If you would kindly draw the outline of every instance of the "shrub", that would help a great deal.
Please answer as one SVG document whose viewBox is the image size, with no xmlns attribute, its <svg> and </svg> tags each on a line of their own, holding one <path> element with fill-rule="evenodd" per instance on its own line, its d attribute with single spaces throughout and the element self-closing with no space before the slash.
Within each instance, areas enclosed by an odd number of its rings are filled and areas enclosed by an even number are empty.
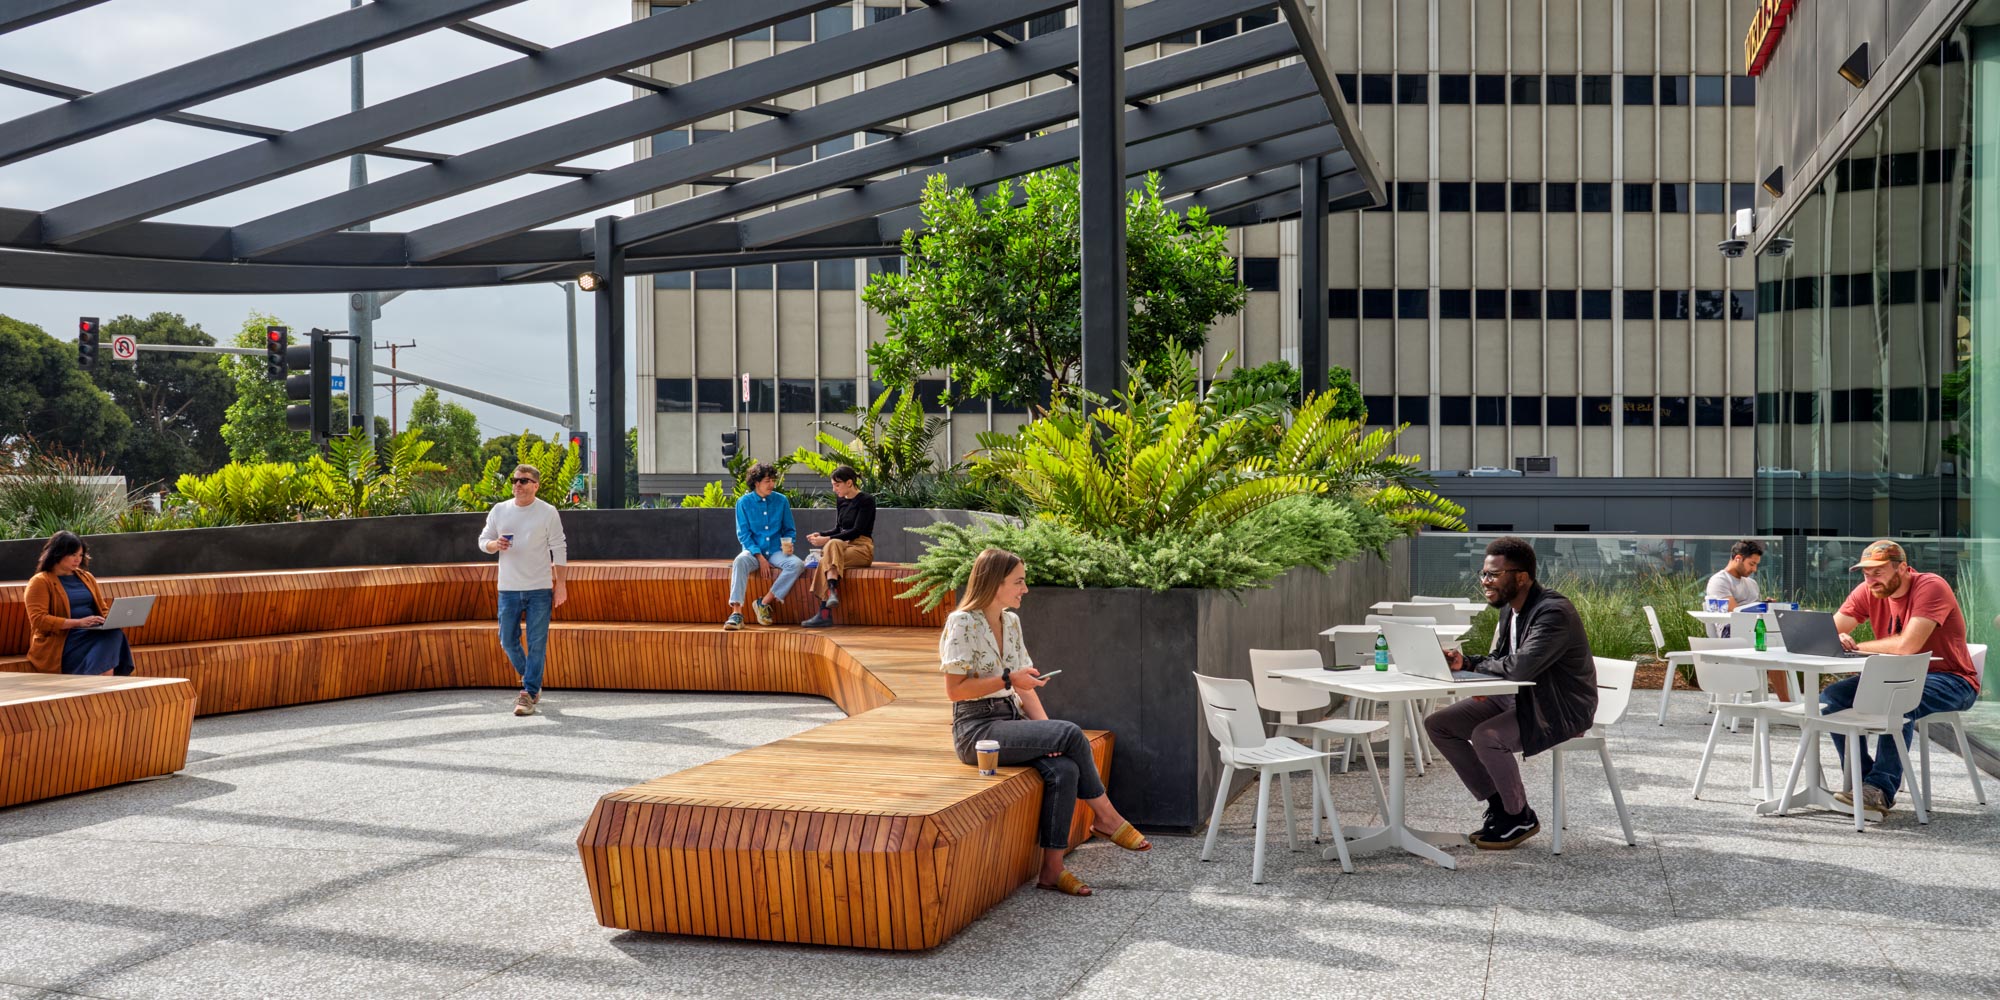
<svg viewBox="0 0 2000 1000">
<path fill-rule="evenodd" d="M 61 529 L 83 534 L 100 534 L 114 530 L 131 503 L 123 489 L 110 490 L 86 479 L 114 475 L 107 467 L 58 450 L 37 448 L 27 442 L 18 464 L 0 465 L 0 538 L 46 537 Z"/>
<path fill-rule="evenodd" d="M 234 462 L 208 475 L 183 474 L 176 483 L 177 503 L 191 509 L 187 516 L 205 526 L 270 523 L 303 517 L 311 510 L 313 490 L 293 462 Z"/>
<path fill-rule="evenodd" d="M 584 506 L 582 499 L 572 502 L 568 488 L 580 471 L 580 454 L 565 445 L 544 441 L 524 431 L 516 441 L 511 462 L 505 454 L 490 455 L 478 479 L 460 486 L 457 491 L 461 504 L 472 511 L 482 511 L 512 497 L 510 475 L 517 464 L 531 464 L 541 473 L 542 485 L 537 497 L 561 510 Z"/>
<path fill-rule="evenodd" d="M 880 393 L 865 410 L 853 408 L 848 412 L 858 418 L 850 425 L 821 420 L 825 426 L 849 436 L 848 441 L 822 430 L 815 436 L 821 451 L 798 448 L 785 463 L 803 465 L 826 477 L 842 464 L 854 467 L 861 476 L 864 488 L 876 495 L 907 493 L 921 482 L 935 478 L 940 472 L 934 446 L 947 421 L 942 416 L 926 416 L 914 386 L 894 393 L 898 401 L 887 417 L 882 414 L 891 392 Z"/>
<path fill-rule="evenodd" d="M 433 446 L 416 427 L 401 433 L 388 441 L 386 465 L 363 428 L 354 428 L 348 435 L 331 440 L 325 456 L 314 455 L 301 471 L 310 492 L 308 503 L 321 515 L 329 517 L 360 517 L 399 512 L 424 475 L 446 471 L 443 465 L 424 458 Z"/>
</svg>

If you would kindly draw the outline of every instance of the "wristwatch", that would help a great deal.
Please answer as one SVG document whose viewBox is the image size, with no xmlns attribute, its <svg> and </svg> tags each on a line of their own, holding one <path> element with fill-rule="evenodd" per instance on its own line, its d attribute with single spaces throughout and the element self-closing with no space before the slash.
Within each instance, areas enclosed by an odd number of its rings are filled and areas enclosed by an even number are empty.
<svg viewBox="0 0 2000 1000">
<path fill-rule="evenodd" d="M 1011 689 L 1011 668 L 1003 669 L 1001 677 L 1003 684 L 1003 689 Z"/>
</svg>

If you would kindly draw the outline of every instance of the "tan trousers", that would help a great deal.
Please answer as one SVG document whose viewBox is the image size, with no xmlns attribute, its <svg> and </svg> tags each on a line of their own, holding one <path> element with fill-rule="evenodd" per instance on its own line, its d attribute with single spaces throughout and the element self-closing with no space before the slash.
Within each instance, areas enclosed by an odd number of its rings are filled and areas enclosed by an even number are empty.
<svg viewBox="0 0 2000 1000">
<path fill-rule="evenodd" d="M 867 567 L 872 564 L 874 552 L 872 538 L 864 536 L 851 541 L 829 540 L 824 547 L 819 571 L 813 578 L 812 591 L 819 599 L 825 600 L 828 595 L 827 579 L 837 578 L 848 570 Z"/>
</svg>

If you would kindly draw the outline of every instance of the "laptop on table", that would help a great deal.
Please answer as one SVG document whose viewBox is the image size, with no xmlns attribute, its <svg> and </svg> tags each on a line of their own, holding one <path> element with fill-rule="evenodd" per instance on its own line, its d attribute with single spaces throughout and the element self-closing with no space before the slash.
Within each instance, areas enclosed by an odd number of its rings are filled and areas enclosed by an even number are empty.
<svg viewBox="0 0 2000 1000">
<path fill-rule="evenodd" d="M 1390 654 L 1398 670 L 1407 675 L 1442 681 L 1465 682 L 1498 681 L 1499 677 L 1475 671 L 1452 670 L 1444 655 L 1441 640 L 1432 627 L 1383 622 L 1380 627 L 1388 643 Z"/>
<path fill-rule="evenodd" d="M 102 630 L 136 628 L 146 623 L 157 595 L 141 595 L 116 598 L 112 601 L 110 608 L 104 612 L 103 624 L 83 628 L 82 630 Z"/>
<path fill-rule="evenodd" d="M 1868 653 L 1846 651 L 1841 644 L 1833 613 L 1817 611 L 1781 610 L 1775 612 L 1779 632 L 1783 635 L 1786 650 L 1793 653 L 1840 658 L 1864 658 Z"/>
</svg>

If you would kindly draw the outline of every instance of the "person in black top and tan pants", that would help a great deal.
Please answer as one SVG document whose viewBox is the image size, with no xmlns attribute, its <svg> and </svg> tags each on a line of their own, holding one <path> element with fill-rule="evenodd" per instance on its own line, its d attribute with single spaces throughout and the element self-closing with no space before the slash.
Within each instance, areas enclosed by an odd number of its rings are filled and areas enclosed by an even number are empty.
<svg viewBox="0 0 2000 1000">
<path fill-rule="evenodd" d="M 812 592 L 821 599 L 816 615 L 801 623 L 803 627 L 830 627 L 833 623 L 832 611 L 840 605 L 839 588 L 841 576 L 848 570 L 867 567 L 872 564 L 874 552 L 872 538 L 876 513 L 875 498 L 860 490 L 857 471 L 849 465 L 840 465 L 830 476 L 837 503 L 835 531 L 827 534 L 814 533 L 807 536 L 808 544 L 823 547 L 821 562 L 812 580 Z"/>
</svg>

